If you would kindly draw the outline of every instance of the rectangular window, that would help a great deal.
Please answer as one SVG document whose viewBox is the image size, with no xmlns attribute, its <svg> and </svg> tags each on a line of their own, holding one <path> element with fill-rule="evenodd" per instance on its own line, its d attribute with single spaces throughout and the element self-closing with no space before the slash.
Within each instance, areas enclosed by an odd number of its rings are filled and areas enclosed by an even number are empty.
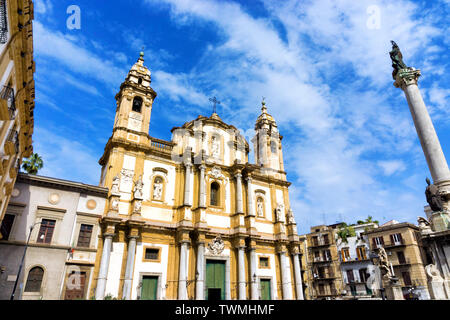
<svg viewBox="0 0 450 320">
<path fill-rule="evenodd" d="M 52 237 L 54 231 L 56 220 L 42 219 L 42 221 L 40 225 L 40 228 L 37 240 L 38 243 L 51 243 Z"/>
<path fill-rule="evenodd" d="M 355 281 L 354 276 L 353 270 L 348 270 L 346 271 L 347 275 L 348 283 L 353 283 Z"/>
<path fill-rule="evenodd" d="M 373 238 L 374 246 L 375 248 L 379 248 L 384 246 L 384 240 L 382 236 L 381 237 L 377 237 Z"/>
<path fill-rule="evenodd" d="M 146 248 L 145 251 L 145 260 L 154 260 L 158 261 L 159 259 L 159 253 L 160 249 L 156 248 Z"/>
<path fill-rule="evenodd" d="M 410 273 L 408 272 L 402 272 L 402 277 L 405 285 L 407 286 L 411 286 L 412 284 L 410 276 Z"/>
<path fill-rule="evenodd" d="M 391 237 L 391 243 L 392 241 L 391 245 L 398 245 L 402 244 L 402 237 L 400 233 L 395 233 L 397 234 L 392 234 Z"/>
<path fill-rule="evenodd" d="M 318 246 L 319 242 L 318 244 L 318 238 L 319 237 L 316 236 L 312 237 L 313 246 Z"/>
<path fill-rule="evenodd" d="M 367 274 L 367 269 L 365 268 L 361 268 L 363 269 L 359 269 L 360 282 L 366 282 L 369 277 L 368 272 Z"/>
<path fill-rule="evenodd" d="M 329 239 L 328 234 L 325 234 L 323 237 L 323 241 L 324 245 L 330 244 L 329 243 Z"/>
<path fill-rule="evenodd" d="M 402 251 L 398 251 L 397 253 L 398 263 L 401 264 L 406 264 L 406 259 L 404 253 Z"/>
<path fill-rule="evenodd" d="M 359 260 L 365 260 L 367 259 L 365 247 L 363 246 L 359 247 L 357 247 L 356 252 L 357 250 L 357 255 Z"/>
<path fill-rule="evenodd" d="M 325 250 L 324 253 L 324 257 L 325 261 L 331 261 L 332 259 L 330 250 Z"/>
<path fill-rule="evenodd" d="M 89 247 L 92 234 L 93 226 L 91 225 L 81 224 L 78 240 L 77 246 L 80 247 Z"/>
<path fill-rule="evenodd" d="M 1 44 L 5 44 L 7 42 L 8 24 L 7 17 L 6 0 L 0 0 L 0 42 Z"/>
<path fill-rule="evenodd" d="M 259 267 L 262 268 L 269 268 L 269 258 L 267 257 L 259 257 Z"/>
<path fill-rule="evenodd" d="M 8 240 L 12 227 L 14 221 L 15 215 L 7 214 L 6 213 L 2 222 L 0 230 L 1 230 L 2 239 L 4 240 Z"/>
</svg>

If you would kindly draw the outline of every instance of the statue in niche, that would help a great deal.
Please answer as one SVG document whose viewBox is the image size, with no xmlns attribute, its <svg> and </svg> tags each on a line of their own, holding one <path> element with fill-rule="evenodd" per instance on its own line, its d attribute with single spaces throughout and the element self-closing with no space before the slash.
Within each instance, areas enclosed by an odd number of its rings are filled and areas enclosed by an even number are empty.
<svg viewBox="0 0 450 320">
<path fill-rule="evenodd" d="M 408 68 L 404 62 L 403 61 L 402 53 L 401 53 L 400 49 L 397 44 L 393 41 L 391 40 L 392 47 L 392 51 L 390 51 L 390 57 L 392 61 L 392 66 L 394 69 L 392 74 L 394 81 L 396 78 L 397 72 L 401 69 L 406 69 Z"/>
<path fill-rule="evenodd" d="M 139 214 L 141 210 L 141 206 L 142 206 L 141 200 L 137 200 L 136 202 L 135 200 L 133 213 L 135 213 Z"/>
<path fill-rule="evenodd" d="M 218 138 L 216 136 L 212 136 L 211 141 L 211 153 L 212 157 L 217 158 L 219 158 L 219 152 L 220 148 Z"/>
<path fill-rule="evenodd" d="M 257 202 L 257 214 L 258 216 L 263 217 L 264 215 L 264 211 L 263 206 L 264 202 L 262 198 L 258 197 Z"/>
<path fill-rule="evenodd" d="M 438 187 L 433 184 L 431 184 L 429 179 L 427 177 L 426 179 L 427 185 L 425 193 L 426 197 L 426 199 L 430 207 L 433 212 L 438 212 L 443 211 L 443 206 L 441 197 L 439 193 Z"/>
<path fill-rule="evenodd" d="M 154 181 L 153 188 L 153 199 L 158 200 L 162 200 L 162 196 L 163 182 L 161 178 L 160 177 L 156 177 Z"/>
<path fill-rule="evenodd" d="M 111 208 L 112 210 L 116 211 L 118 210 L 119 200 L 117 198 L 113 198 L 111 202 Z"/>
<path fill-rule="evenodd" d="M 115 193 L 115 194 L 119 193 L 119 185 L 120 179 L 118 175 L 117 175 L 113 178 L 112 182 L 111 191 L 111 193 Z"/>
<path fill-rule="evenodd" d="M 284 222 L 284 208 L 283 204 L 278 204 L 276 210 L 276 218 L 277 222 Z"/>
<path fill-rule="evenodd" d="M 141 199 L 143 198 L 143 194 L 142 189 L 143 189 L 142 174 L 136 182 L 135 181 L 134 194 L 134 198 L 137 198 Z"/>
</svg>

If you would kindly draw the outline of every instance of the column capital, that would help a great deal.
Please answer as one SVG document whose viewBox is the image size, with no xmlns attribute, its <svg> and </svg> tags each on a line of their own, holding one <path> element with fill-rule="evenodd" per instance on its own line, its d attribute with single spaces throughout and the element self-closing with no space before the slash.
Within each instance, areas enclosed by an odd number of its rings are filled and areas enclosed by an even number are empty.
<svg viewBox="0 0 450 320">
<path fill-rule="evenodd" d="M 417 85 L 418 81 L 418 79 L 421 75 L 421 71 L 418 69 L 412 68 L 409 68 L 405 69 L 400 69 L 397 74 L 396 77 L 396 81 L 394 82 L 394 86 L 398 88 L 405 89 L 407 86 L 412 85 Z"/>
<path fill-rule="evenodd" d="M 241 175 L 240 171 L 237 171 L 234 175 L 237 179 L 241 179 L 242 177 L 242 173 Z"/>
<path fill-rule="evenodd" d="M 203 164 L 203 163 L 198 166 L 199 169 L 204 171 L 205 169 L 206 171 L 206 167 L 207 168 L 205 164 Z"/>
<path fill-rule="evenodd" d="M 244 179 L 249 183 L 253 182 L 252 181 L 252 177 L 248 176 Z"/>
</svg>

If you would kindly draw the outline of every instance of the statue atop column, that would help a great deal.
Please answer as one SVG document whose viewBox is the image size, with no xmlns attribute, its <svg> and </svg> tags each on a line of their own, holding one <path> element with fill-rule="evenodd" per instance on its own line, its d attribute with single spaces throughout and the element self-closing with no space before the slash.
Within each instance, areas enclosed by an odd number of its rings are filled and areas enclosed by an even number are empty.
<svg viewBox="0 0 450 320">
<path fill-rule="evenodd" d="M 443 206 L 441 196 L 439 193 L 439 190 L 437 186 L 433 184 L 430 184 L 430 179 L 426 178 L 427 185 L 425 193 L 426 197 L 426 199 L 430 207 L 433 212 L 438 212 L 443 211 Z"/>
<path fill-rule="evenodd" d="M 397 44 L 393 41 L 391 40 L 392 47 L 392 51 L 390 51 L 390 57 L 392 61 L 392 66 L 394 69 L 392 75 L 394 80 L 396 80 L 396 76 L 399 70 L 402 69 L 406 69 L 408 68 L 404 62 L 403 61 L 402 53 L 401 53 L 400 49 Z"/>
</svg>

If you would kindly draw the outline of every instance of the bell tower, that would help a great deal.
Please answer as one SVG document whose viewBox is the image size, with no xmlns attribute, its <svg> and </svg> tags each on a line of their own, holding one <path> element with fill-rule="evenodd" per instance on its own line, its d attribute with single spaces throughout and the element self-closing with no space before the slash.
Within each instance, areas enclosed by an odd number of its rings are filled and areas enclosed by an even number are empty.
<svg viewBox="0 0 450 320">
<path fill-rule="evenodd" d="M 277 174 L 284 171 L 284 168 L 281 143 L 282 137 L 279 133 L 277 125 L 274 118 L 268 113 L 265 101 L 263 98 L 261 110 L 261 113 L 255 124 L 255 128 L 256 134 L 254 139 L 253 139 L 255 155 L 255 162 L 268 174 Z"/>
<path fill-rule="evenodd" d="M 150 120 L 153 102 L 157 94 L 151 87 L 151 72 L 144 64 L 144 54 L 142 51 L 137 61 L 130 70 L 125 80 L 120 86 L 120 90 L 115 97 L 117 105 L 113 131 L 113 138 L 122 138 L 140 144 L 148 142 L 148 136 Z"/>
</svg>

